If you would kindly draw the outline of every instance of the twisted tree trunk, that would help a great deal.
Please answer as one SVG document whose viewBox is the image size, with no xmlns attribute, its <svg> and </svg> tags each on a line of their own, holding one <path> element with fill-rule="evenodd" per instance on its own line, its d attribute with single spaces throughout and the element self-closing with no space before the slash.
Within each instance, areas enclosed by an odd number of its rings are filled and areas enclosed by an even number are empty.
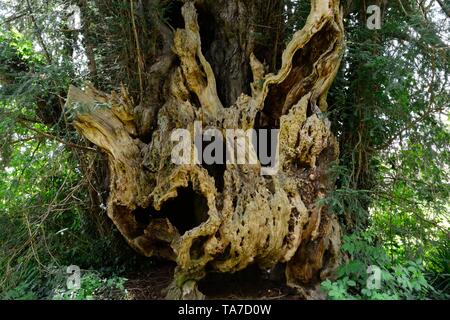
<svg viewBox="0 0 450 320">
<path fill-rule="evenodd" d="M 295 34 L 277 63 L 277 32 L 268 35 L 272 42 L 258 46 L 251 35 L 255 16 L 268 1 L 185 1 L 181 9 L 185 27 L 172 32 L 163 25 L 160 30 L 170 44 L 145 76 L 151 87 L 142 90 L 152 96 L 141 100 L 152 102 L 135 104 L 124 89 L 119 93 L 105 94 L 89 86 L 83 90 L 70 88 L 66 107 L 75 114 L 74 124 L 81 134 L 103 150 L 109 158 L 110 190 L 107 207 L 109 216 L 131 246 L 146 257 L 157 256 L 175 261 L 177 265 L 173 284 L 168 292 L 169 298 L 200 298 L 196 283 L 208 272 L 235 272 L 255 263 L 267 270 L 280 263 L 286 263 L 286 277 L 289 285 L 297 287 L 307 298 L 317 298 L 319 282 L 331 275 L 340 262 L 340 228 L 336 218 L 317 203 L 334 185 L 327 173 L 330 163 L 338 158 L 338 146 L 325 114 L 327 93 L 339 67 L 344 41 L 341 9 L 338 0 L 311 0 L 311 12 L 304 28 Z M 261 165 L 175 165 L 171 160 L 172 144 L 169 138 L 174 129 L 186 129 L 194 133 L 194 121 L 201 121 L 204 128 L 234 129 L 279 128 L 279 173 L 270 177 L 260 175 Z M 256 56 L 269 62 L 273 70 L 281 63 L 277 73 L 267 73 L 267 68 Z"/>
</svg>

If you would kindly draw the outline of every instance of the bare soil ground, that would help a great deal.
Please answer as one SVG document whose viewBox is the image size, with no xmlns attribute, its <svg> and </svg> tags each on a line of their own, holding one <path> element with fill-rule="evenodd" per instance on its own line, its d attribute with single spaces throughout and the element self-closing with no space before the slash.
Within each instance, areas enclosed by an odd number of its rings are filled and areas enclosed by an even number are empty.
<svg viewBox="0 0 450 320">
<path fill-rule="evenodd" d="M 206 299 L 229 300 L 261 299 L 264 300 L 282 300 L 301 299 L 294 290 L 286 286 L 284 280 L 282 270 L 275 270 L 270 274 L 264 272 L 255 267 L 250 267 L 242 271 L 232 274 L 210 274 L 198 284 L 201 292 L 205 294 Z M 127 276 L 128 280 L 125 285 L 130 295 L 131 299 L 138 300 L 157 300 L 164 299 L 165 295 L 164 291 L 172 281 L 175 265 L 170 263 L 163 262 L 159 262 L 147 270 L 136 272 Z"/>
</svg>

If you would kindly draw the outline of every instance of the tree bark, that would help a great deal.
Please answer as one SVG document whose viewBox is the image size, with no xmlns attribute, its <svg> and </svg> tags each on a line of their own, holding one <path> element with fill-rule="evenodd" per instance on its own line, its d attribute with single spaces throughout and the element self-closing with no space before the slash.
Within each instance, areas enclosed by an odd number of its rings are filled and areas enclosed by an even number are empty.
<svg viewBox="0 0 450 320">
<path fill-rule="evenodd" d="M 171 42 L 172 51 L 167 50 L 151 68 L 152 83 L 158 83 L 159 104 L 135 104 L 124 87 L 119 93 L 105 94 L 88 85 L 84 90 L 70 87 L 66 106 L 75 116 L 74 125 L 83 136 L 102 149 L 109 158 L 110 186 L 108 215 L 131 246 L 138 252 L 148 257 L 157 256 L 175 261 L 177 265 L 173 284 L 168 291 L 168 298 L 201 298 L 195 284 L 209 272 L 236 272 L 254 263 L 269 270 L 280 263 L 286 263 L 286 277 L 288 284 L 296 288 L 307 298 L 319 298 L 319 282 L 332 275 L 340 261 L 340 226 L 334 215 L 318 203 L 334 185 L 326 172 L 332 162 L 338 159 L 338 145 L 325 114 L 327 107 L 326 97 L 340 64 L 344 43 L 342 12 L 338 0 L 312 0 L 310 14 L 304 27 L 294 35 L 279 59 L 277 39 L 281 34 L 270 35 L 268 45 L 258 45 L 250 31 L 257 20 L 249 18 L 261 13 L 261 6 L 269 1 L 209 1 L 185 1 L 182 10 L 184 28 L 168 33 L 166 39 Z M 204 128 L 237 129 L 280 128 L 280 170 L 276 176 L 260 176 L 261 165 L 174 165 L 171 160 L 172 144 L 167 140 L 174 129 L 187 129 L 193 134 L 195 121 L 201 121 Z M 276 73 L 266 73 L 268 69 L 274 69 L 281 65 Z M 265 66 L 257 57 L 266 60 L 269 66 Z"/>
</svg>

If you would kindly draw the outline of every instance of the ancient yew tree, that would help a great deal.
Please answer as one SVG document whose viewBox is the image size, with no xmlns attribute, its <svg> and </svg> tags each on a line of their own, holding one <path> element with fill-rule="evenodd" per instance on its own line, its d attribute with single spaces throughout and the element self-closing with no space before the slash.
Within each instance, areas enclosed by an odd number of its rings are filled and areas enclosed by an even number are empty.
<svg viewBox="0 0 450 320">
<path fill-rule="evenodd" d="M 82 88 L 70 87 L 65 109 L 75 117 L 73 123 L 80 134 L 99 147 L 107 155 L 109 172 L 108 215 L 130 246 L 143 255 L 174 260 L 177 265 L 173 283 L 167 292 L 170 298 L 194 298 L 202 297 L 195 284 L 209 272 L 233 273 L 254 264 L 268 270 L 279 264 L 284 264 L 287 282 L 308 298 L 317 297 L 320 282 L 333 274 L 340 261 L 341 228 L 333 213 L 319 202 L 335 184 L 328 171 L 332 162 L 338 159 L 339 147 L 327 116 L 327 94 L 339 68 L 344 46 L 343 13 L 338 0 L 312 0 L 310 13 L 304 25 L 284 47 L 281 12 L 284 1 L 204 0 L 200 1 L 186 1 L 172 8 L 172 28 L 155 17 L 153 30 L 156 34 L 158 46 L 150 59 L 136 41 L 138 95 L 131 97 L 125 80 L 122 91 L 108 94 L 95 88 L 95 83 Z M 260 175 L 261 165 L 176 165 L 170 160 L 173 144 L 169 138 L 174 129 L 186 129 L 194 133 L 194 121 L 201 121 L 204 128 L 235 129 L 279 128 L 280 167 L 277 175 L 265 176 Z M 146 1 L 132 2 L 131 7 L 138 16 L 155 14 L 145 10 Z M 268 25 L 263 42 L 255 36 L 258 24 L 264 18 Z M 133 31 L 138 32 L 134 15 L 129 19 Z M 95 73 L 95 65 L 90 63 L 91 71 Z"/>
</svg>

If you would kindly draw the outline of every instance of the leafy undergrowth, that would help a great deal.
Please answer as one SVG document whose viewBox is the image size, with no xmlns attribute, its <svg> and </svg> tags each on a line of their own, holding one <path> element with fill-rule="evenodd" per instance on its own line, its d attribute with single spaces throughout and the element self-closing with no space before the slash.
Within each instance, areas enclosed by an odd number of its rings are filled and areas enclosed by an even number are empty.
<svg viewBox="0 0 450 320">
<path fill-rule="evenodd" d="M 125 287 L 126 278 L 119 277 L 103 278 L 96 272 L 90 272 L 81 277 L 81 285 L 79 289 L 68 289 L 64 286 L 54 289 L 54 294 L 51 298 L 54 300 L 121 300 L 128 299 L 128 292 Z"/>
<path fill-rule="evenodd" d="M 56 268 L 44 278 L 27 278 L 14 288 L 9 290 L 3 294 L 3 299 L 12 300 L 34 300 L 38 299 L 51 300 L 124 300 L 129 299 L 129 295 L 125 285 L 127 279 L 118 276 L 104 277 L 97 271 L 82 271 L 79 284 L 79 287 L 70 288 L 67 284 L 68 280 L 68 276 L 64 269 L 60 268 Z"/>
<path fill-rule="evenodd" d="M 342 251 L 350 259 L 339 268 L 336 281 L 327 280 L 322 283 L 322 289 L 328 294 L 328 298 L 332 300 L 385 300 L 450 299 L 449 291 L 439 290 L 431 285 L 432 273 L 426 270 L 422 260 L 401 262 L 389 256 L 384 248 L 376 244 L 376 238 L 368 231 L 362 233 L 345 236 Z"/>
</svg>

